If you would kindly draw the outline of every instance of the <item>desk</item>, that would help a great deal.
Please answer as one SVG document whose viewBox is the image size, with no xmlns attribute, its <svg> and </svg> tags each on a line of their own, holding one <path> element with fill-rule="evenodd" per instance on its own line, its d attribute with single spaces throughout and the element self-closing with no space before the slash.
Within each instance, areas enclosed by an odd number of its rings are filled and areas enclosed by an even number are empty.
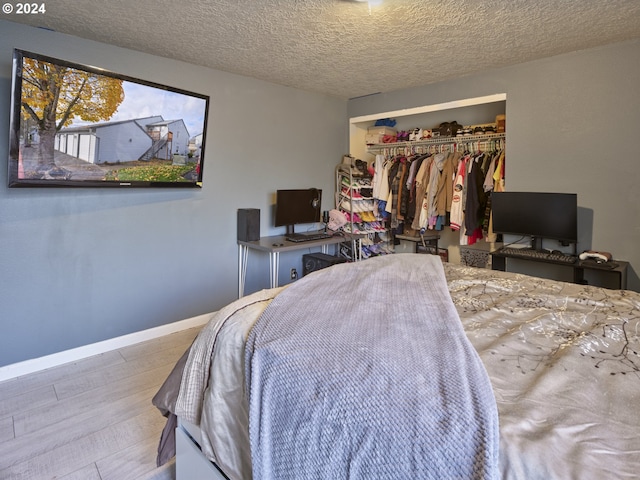
<svg viewBox="0 0 640 480">
<path fill-rule="evenodd" d="M 616 260 L 599 264 L 592 260 L 579 260 L 573 264 L 569 264 L 542 259 L 516 257 L 503 254 L 499 252 L 491 252 L 492 260 L 492 270 L 506 271 L 506 258 L 513 258 L 519 260 L 530 261 L 555 265 L 565 266 L 573 269 L 573 283 L 581 284 L 585 284 L 584 275 L 585 271 L 596 272 L 614 276 L 614 281 L 613 285 L 615 289 L 627 289 L 627 276 L 628 262 L 624 261 Z"/>
<path fill-rule="evenodd" d="M 437 233 L 428 232 L 430 233 L 421 234 L 413 236 L 414 235 L 407 235 L 401 234 L 395 235 L 395 238 L 399 240 L 410 241 L 415 243 L 415 253 L 420 253 L 420 247 L 422 247 L 427 251 L 436 255 L 439 253 L 438 248 L 438 240 L 440 239 L 440 235 Z"/>
<path fill-rule="evenodd" d="M 239 253 L 238 264 L 239 273 L 238 288 L 238 297 L 243 297 L 246 275 L 246 271 L 249 250 L 253 250 L 269 253 L 270 288 L 274 288 L 278 286 L 278 281 L 280 253 L 307 249 L 317 247 L 321 247 L 322 253 L 328 253 L 329 246 L 345 242 L 352 242 L 353 251 L 360 251 L 360 246 L 361 236 L 344 234 L 345 235 L 335 235 L 329 238 L 317 240 L 298 242 L 292 242 L 285 239 L 285 235 L 262 237 L 256 241 L 244 241 L 238 240 Z M 360 255 L 356 255 L 356 260 L 360 258 Z"/>
<path fill-rule="evenodd" d="M 629 263 L 625 261 L 615 260 L 608 262 L 599 264 L 593 260 L 587 260 L 581 261 L 579 260 L 574 267 L 574 282 L 582 284 L 586 283 L 584 280 L 584 271 L 597 271 L 613 275 L 616 280 L 616 289 L 627 289 L 627 272 Z"/>
</svg>

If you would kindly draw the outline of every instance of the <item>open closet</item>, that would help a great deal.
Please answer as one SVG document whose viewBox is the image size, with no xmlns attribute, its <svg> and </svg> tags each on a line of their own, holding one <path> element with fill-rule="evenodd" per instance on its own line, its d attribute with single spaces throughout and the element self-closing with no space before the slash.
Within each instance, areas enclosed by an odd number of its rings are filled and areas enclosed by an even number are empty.
<svg viewBox="0 0 640 480">
<path fill-rule="evenodd" d="M 497 118 L 504 118 L 506 107 L 506 94 L 488 96 L 393 112 L 388 112 L 350 119 L 350 155 L 352 165 L 346 166 L 344 160 L 337 170 L 337 180 L 355 172 L 355 187 L 359 175 L 366 170 L 370 176 L 372 198 L 367 200 L 371 205 L 371 221 L 377 232 L 361 231 L 367 235 L 363 242 L 363 247 L 372 246 L 372 255 L 415 250 L 422 236 L 439 239 L 440 252 L 444 258 L 453 255 L 452 261 L 459 261 L 459 246 L 494 241 L 490 220 L 490 197 L 492 191 L 504 189 L 506 165 L 506 135 L 505 130 L 464 128 L 442 136 L 415 136 L 407 140 L 371 144 L 371 133 L 380 119 L 393 121 L 397 132 L 430 131 L 443 123 L 454 122 L 465 126 L 494 125 Z M 350 193 L 337 183 L 337 209 L 355 204 L 341 200 L 338 192 Z M 362 215 L 355 215 L 356 221 L 352 228 L 358 233 Z M 353 212 L 346 211 L 349 218 L 354 218 Z"/>
</svg>

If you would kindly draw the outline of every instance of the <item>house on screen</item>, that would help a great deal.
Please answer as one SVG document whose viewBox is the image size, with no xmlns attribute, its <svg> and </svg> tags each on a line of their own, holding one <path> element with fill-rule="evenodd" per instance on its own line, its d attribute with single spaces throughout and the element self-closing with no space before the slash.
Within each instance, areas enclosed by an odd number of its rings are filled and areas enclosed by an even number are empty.
<svg viewBox="0 0 640 480">
<path fill-rule="evenodd" d="M 201 133 L 196 135 L 190 139 L 188 149 L 190 154 L 195 157 L 200 158 L 203 139 L 203 133 Z"/>
<path fill-rule="evenodd" d="M 173 154 L 187 155 L 189 145 L 189 133 L 183 120 L 164 120 L 161 115 L 142 118 L 120 121 L 86 125 L 61 129 L 56 136 L 55 143 L 56 150 L 93 164 L 116 163 L 123 163 L 140 160 L 147 161 L 156 158 L 166 160 L 172 159 Z"/>
</svg>

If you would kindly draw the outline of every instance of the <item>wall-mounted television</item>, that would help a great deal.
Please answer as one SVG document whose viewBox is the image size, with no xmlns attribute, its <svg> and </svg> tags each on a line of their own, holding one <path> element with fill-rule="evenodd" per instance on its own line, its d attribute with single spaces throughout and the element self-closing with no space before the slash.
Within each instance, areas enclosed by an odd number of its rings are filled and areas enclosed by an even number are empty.
<svg viewBox="0 0 640 480">
<path fill-rule="evenodd" d="M 308 189 L 298 189 L 276 190 L 275 227 L 286 226 L 286 234 L 294 234 L 294 225 L 315 223 L 319 222 L 321 218 L 321 205 L 322 189 L 312 188 Z"/>
<path fill-rule="evenodd" d="M 78 64 L 15 48 L 13 56 L 8 185 L 15 187 L 202 187 L 206 132 L 209 101 L 208 96 L 107 71 L 97 67 Z"/>
<path fill-rule="evenodd" d="M 508 234 L 528 236 L 532 237 L 532 245 L 536 248 L 539 244 L 533 240 L 551 239 L 559 241 L 564 244 L 577 244 L 577 194 L 573 193 L 517 192 L 493 192 L 491 196 L 492 224 L 494 232 L 500 234 Z"/>
</svg>

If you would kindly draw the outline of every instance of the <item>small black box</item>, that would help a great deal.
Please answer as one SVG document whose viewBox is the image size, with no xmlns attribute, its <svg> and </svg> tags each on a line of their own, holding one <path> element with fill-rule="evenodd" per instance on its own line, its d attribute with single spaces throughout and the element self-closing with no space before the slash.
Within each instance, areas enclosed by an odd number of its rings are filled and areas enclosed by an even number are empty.
<svg viewBox="0 0 640 480">
<path fill-rule="evenodd" d="M 250 208 L 252 209 L 238 209 L 237 214 L 237 239 L 240 241 L 256 241 L 260 239 L 260 209 Z"/>
<path fill-rule="evenodd" d="M 314 271 L 340 263 L 348 261 L 344 258 L 321 253 L 311 253 L 302 255 L 303 271 L 303 276 L 304 276 Z"/>
</svg>

